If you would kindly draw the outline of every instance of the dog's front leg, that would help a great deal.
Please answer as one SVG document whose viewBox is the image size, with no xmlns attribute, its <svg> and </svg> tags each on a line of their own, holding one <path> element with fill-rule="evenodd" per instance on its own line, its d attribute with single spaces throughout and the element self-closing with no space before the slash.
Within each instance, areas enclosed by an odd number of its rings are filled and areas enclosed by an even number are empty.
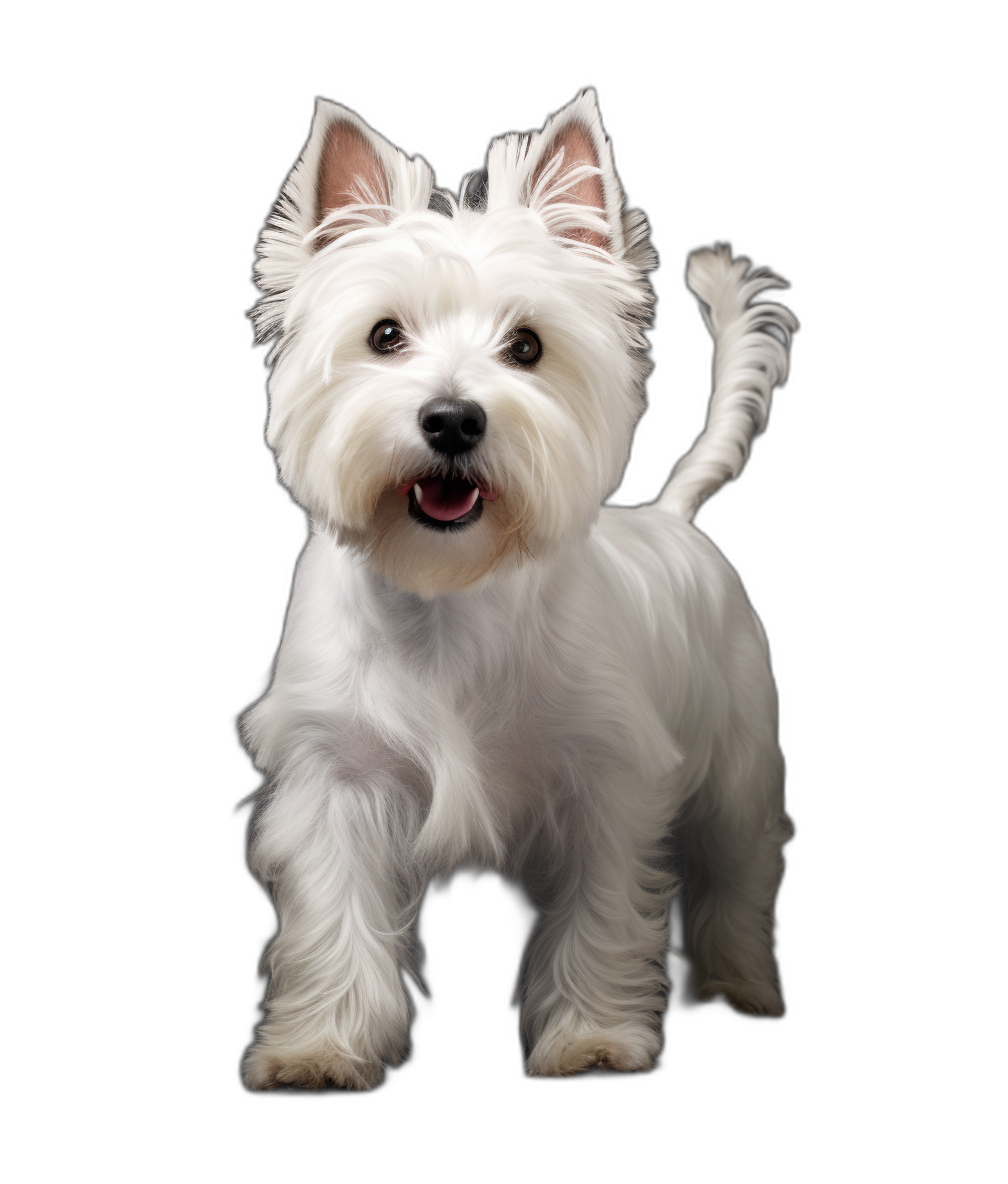
<svg viewBox="0 0 1008 1184">
<path fill-rule="evenodd" d="M 406 855 L 412 821 L 409 795 L 386 786 L 334 784 L 317 772 L 267 790 L 253 816 L 250 834 L 250 866 L 274 896 L 280 926 L 263 959 L 270 980 L 264 1005 L 265 1016 L 243 1061 L 243 1077 L 248 1088 L 267 1088 L 281 1083 L 321 1089 L 328 1085 L 366 1089 L 382 1081 L 385 1064 L 398 1064 L 408 1053 L 412 1006 L 400 973 L 411 957 L 411 926 L 419 894 L 410 880 Z"/>
<path fill-rule="evenodd" d="M 656 809 L 641 808 L 649 795 L 642 793 L 635 802 L 625 791 L 591 798 L 586 793 L 577 809 L 561 825 L 561 838 L 550 838 L 547 849 L 536 851 L 529 869 L 528 884 L 542 914 L 525 954 L 520 982 L 522 1034 L 528 1056 L 527 1071 L 535 1075 L 566 1075 L 597 1065 L 618 1070 L 650 1069 L 662 1045 L 661 1016 L 666 1004 L 667 905 L 672 878 L 658 868 L 653 837 L 664 830 Z"/>
</svg>

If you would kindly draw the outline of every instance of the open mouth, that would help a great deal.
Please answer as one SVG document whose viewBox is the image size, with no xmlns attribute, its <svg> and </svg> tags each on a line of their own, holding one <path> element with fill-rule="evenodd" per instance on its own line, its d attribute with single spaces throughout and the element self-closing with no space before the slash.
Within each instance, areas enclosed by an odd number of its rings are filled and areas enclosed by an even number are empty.
<svg viewBox="0 0 1008 1184">
<path fill-rule="evenodd" d="M 491 486 L 459 476 L 449 474 L 419 477 L 398 487 L 397 492 L 402 496 L 408 496 L 408 512 L 411 518 L 432 529 L 447 531 L 461 529 L 478 521 L 482 513 L 484 501 L 494 501 L 499 495 Z"/>
</svg>

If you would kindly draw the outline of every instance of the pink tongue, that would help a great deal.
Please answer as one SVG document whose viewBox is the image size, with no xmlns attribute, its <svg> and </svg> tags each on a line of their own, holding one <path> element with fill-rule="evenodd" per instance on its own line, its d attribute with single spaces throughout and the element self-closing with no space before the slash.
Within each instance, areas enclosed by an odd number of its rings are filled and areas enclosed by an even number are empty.
<svg viewBox="0 0 1008 1184">
<path fill-rule="evenodd" d="M 416 482 L 420 492 L 420 496 L 414 491 L 417 501 L 424 513 L 435 520 L 450 521 L 457 519 L 472 509 L 479 495 L 479 488 L 466 481 L 457 479 L 437 477 L 425 477 Z"/>
</svg>

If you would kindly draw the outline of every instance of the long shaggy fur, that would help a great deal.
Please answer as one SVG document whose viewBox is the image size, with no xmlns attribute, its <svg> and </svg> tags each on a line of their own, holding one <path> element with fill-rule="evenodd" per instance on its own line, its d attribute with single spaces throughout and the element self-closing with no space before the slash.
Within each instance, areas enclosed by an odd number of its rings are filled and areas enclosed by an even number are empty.
<svg viewBox="0 0 1008 1184">
<path fill-rule="evenodd" d="M 686 519 L 726 475 L 737 473 L 785 370 L 793 317 L 752 297 L 778 281 L 722 248 L 692 256 L 690 277 L 717 342 L 710 423 L 657 504 L 629 511 L 602 505 L 619 481 L 644 400 L 653 257 L 643 214 L 627 211 L 592 92 L 586 92 L 535 133 L 500 137 L 458 198 L 435 190 L 429 166 L 400 152 L 347 110 L 320 101 L 306 149 L 287 181 L 260 244 L 258 330 L 273 341 L 268 436 L 282 479 L 312 517 L 269 692 L 242 717 L 243 739 L 265 777 L 250 823 L 249 866 L 274 897 L 280 926 L 265 955 L 266 1013 L 243 1065 L 247 1085 L 369 1088 L 408 1053 L 411 1009 L 402 974 L 420 975 L 416 915 L 428 880 L 470 863 L 497 869 L 525 886 L 541 914 L 520 969 L 521 1029 L 531 1074 L 569 1074 L 596 1064 L 626 1071 L 651 1067 L 661 1047 L 668 903 L 680 888 L 697 995 L 723 994 L 742 1011 L 779 1015 L 783 1008 L 772 950 L 773 904 L 787 835 L 773 683 L 764 635 L 733 569 Z M 456 529 L 433 529 L 407 510 L 406 489 L 447 469 L 481 490 L 481 515 Z M 422 406 L 444 395 L 479 402 L 487 427 L 477 446 L 453 459 L 435 451 L 418 423 Z M 524 326 L 542 340 L 542 358 L 531 368 L 507 362 L 508 342 Z M 393 319 L 407 347 L 385 357 L 368 347 L 373 325 Z"/>
</svg>

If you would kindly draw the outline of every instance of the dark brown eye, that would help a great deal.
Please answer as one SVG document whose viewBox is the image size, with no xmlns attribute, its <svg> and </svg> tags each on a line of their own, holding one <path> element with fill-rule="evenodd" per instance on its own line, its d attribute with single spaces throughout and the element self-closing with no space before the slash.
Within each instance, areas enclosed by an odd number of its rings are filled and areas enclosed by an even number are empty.
<svg viewBox="0 0 1008 1184">
<path fill-rule="evenodd" d="M 528 365 L 535 362 L 541 355 L 541 344 L 536 334 L 527 328 L 521 328 L 515 332 L 508 344 L 507 349 L 511 359 L 523 365 Z"/>
<path fill-rule="evenodd" d="M 391 320 L 383 320 L 376 325 L 371 332 L 370 343 L 374 350 L 381 353 L 391 352 L 405 344 L 405 337 L 401 328 L 397 323 Z"/>
</svg>

